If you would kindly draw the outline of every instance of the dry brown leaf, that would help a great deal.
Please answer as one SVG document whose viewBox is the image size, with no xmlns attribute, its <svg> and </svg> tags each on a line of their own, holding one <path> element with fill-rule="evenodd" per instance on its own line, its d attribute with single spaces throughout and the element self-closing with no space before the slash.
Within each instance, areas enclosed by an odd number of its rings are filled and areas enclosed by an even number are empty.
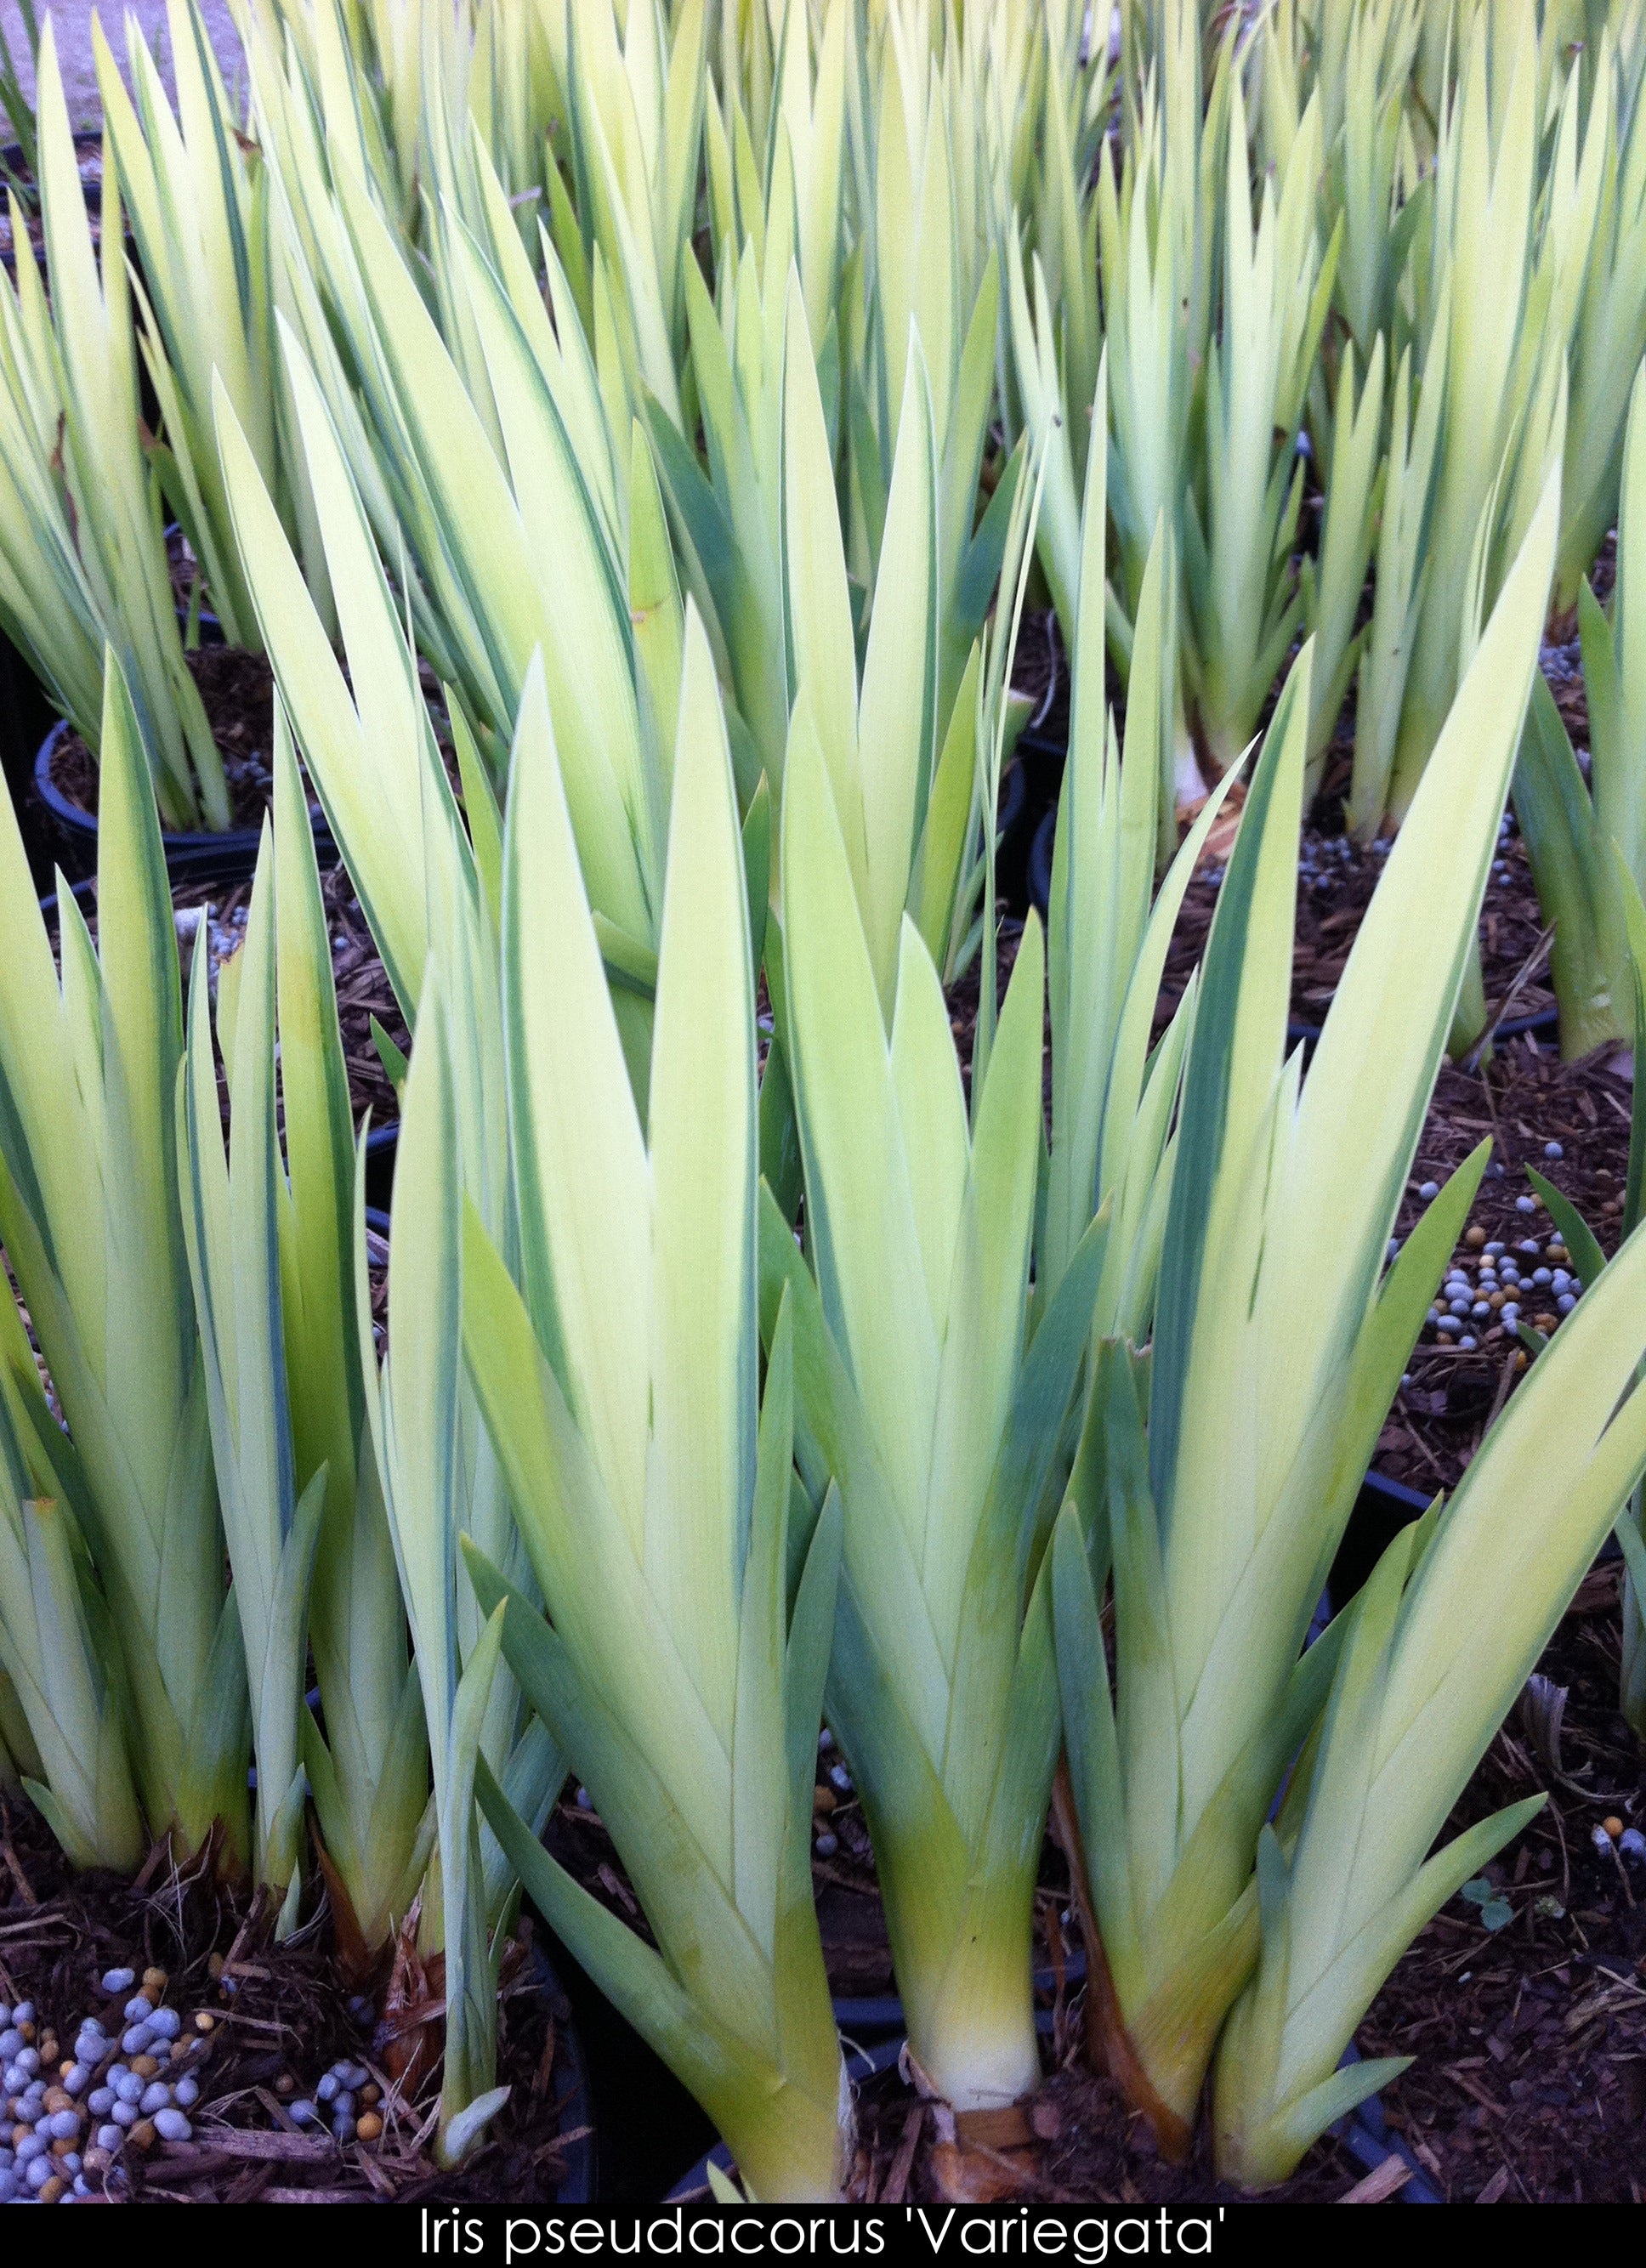
<svg viewBox="0 0 1646 2268">
<path fill-rule="evenodd" d="M 969 2148 L 957 2144 L 940 2143 L 933 2150 L 931 2162 L 934 2178 L 942 2200 L 956 2204 L 989 2204 L 1020 2195 L 1033 2184 L 1033 2166 L 1018 2162 L 1003 2154 L 986 2148 Z"/>
<path fill-rule="evenodd" d="M 1027 2104 L 1015 2103 L 1004 2107 L 956 2112 L 956 2127 L 958 2140 L 966 2146 L 999 2150 L 1032 2146 L 1037 2136 Z"/>
</svg>

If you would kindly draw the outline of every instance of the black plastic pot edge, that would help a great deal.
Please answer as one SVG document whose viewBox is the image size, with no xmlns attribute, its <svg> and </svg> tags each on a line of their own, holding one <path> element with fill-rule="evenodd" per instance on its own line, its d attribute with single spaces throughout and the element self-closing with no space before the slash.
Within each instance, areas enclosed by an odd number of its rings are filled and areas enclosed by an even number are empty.
<svg viewBox="0 0 1646 2268">
<path fill-rule="evenodd" d="M 1440 2205 L 1445 2201 L 1423 2170 L 1413 2152 L 1401 2137 L 1389 2132 L 1379 2095 L 1375 2094 L 1364 2099 L 1332 2132 L 1368 2173 L 1383 2165 L 1392 2154 L 1409 2169 L 1407 2180 L 1394 2195 L 1394 2201 L 1410 2204 Z M 1340 2068 L 1362 2060 L 1352 2042 L 1342 2058 Z"/>
<path fill-rule="evenodd" d="M 218 882 L 232 887 L 247 880 L 254 870 L 255 860 L 248 865 L 230 844 L 217 843 L 217 838 L 205 838 L 218 845 L 167 874 L 173 883 L 195 885 Z M 97 880 L 95 871 L 70 882 L 70 894 L 83 904 L 96 897 Z M 41 895 L 38 902 L 43 913 L 55 912 L 58 894 L 52 892 Z"/>
<path fill-rule="evenodd" d="M 1360 1496 L 1394 1517 L 1394 1526 L 1406 1525 L 1426 1513 L 1434 1498 L 1399 1483 L 1371 1468 L 1362 1477 Z M 1600 1547 L 1592 1564 L 1598 1565 L 1612 1563 L 1623 1556 L 1614 1533 L 1609 1532 Z M 1362 1506 L 1357 1498 L 1357 1513 Z"/>
<path fill-rule="evenodd" d="M 103 136 L 100 129 L 82 129 L 72 131 L 71 141 L 76 149 L 100 151 Z M 14 173 L 25 165 L 25 152 L 20 143 L 11 141 L 0 145 L 0 160 Z M 86 202 L 91 209 L 100 209 L 101 184 L 98 183 L 82 183 Z"/>
<path fill-rule="evenodd" d="M 1055 803 L 1044 814 L 1036 828 L 1030 846 L 1028 862 L 1028 892 L 1030 902 L 1044 923 L 1049 919 L 1057 809 Z"/>
<path fill-rule="evenodd" d="M 1029 756 L 1036 764 L 1059 772 L 1067 762 L 1068 750 L 1067 732 L 1060 734 L 1037 726 L 1027 725 L 1018 736 L 1015 745 L 1015 750 Z"/>
<path fill-rule="evenodd" d="M 262 828 L 219 831 L 161 831 L 167 872 L 174 879 L 245 880 L 254 872 L 262 838 Z M 57 745 L 70 729 L 67 718 L 57 718 L 41 744 L 33 763 L 33 791 L 63 839 L 69 863 L 81 869 L 70 880 L 87 879 L 96 867 L 98 819 L 67 799 L 51 777 L 51 765 Z M 336 864 L 339 853 L 319 804 L 310 804 L 317 858 L 323 867 Z"/>
<path fill-rule="evenodd" d="M 994 870 L 997 901 L 1013 908 L 1028 909 L 1028 870 L 1034 822 L 1022 764 L 1015 755 L 1001 778 L 1000 805 L 996 819 Z"/>
<path fill-rule="evenodd" d="M 399 1129 L 398 1119 L 373 1128 L 365 1142 L 369 1222 L 374 1211 L 384 1224 L 380 1232 L 387 1239 Z"/>
<path fill-rule="evenodd" d="M 598 2137 L 579 2028 L 557 1968 L 535 1940 L 530 1949 L 529 1970 L 534 1987 L 548 2003 L 555 2031 L 550 2082 L 555 2090 L 557 2113 L 557 2124 L 564 2169 L 556 2200 L 557 2207 L 593 2205 L 598 2195 L 599 2162 Z"/>
<path fill-rule="evenodd" d="M 1552 1006 L 1532 1014 L 1505 1019 L 1491 1028 L 1494 1039 L 1508 1040 L 1531 1034 L 1537 1036 L 1557 1032 L 1559 1022 L 1558 1008 Z M 1312 1046 L 1318 1043 L 1323 1035 L 1324 1027 L 1296 1020 L 1288 1020 L 1288 1038 L 1289 1042 Z"/>
</svg>

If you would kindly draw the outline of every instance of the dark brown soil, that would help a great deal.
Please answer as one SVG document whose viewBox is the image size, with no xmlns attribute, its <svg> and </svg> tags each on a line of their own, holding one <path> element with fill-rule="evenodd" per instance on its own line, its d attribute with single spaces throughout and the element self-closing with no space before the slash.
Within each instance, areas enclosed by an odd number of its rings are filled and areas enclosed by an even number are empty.
<svg viewBox="0 0 1646 2268">
<path fill-rule="evenodd" d="M 331 943 L 340 1030 L 350 1082 L 351 1114 L 357 1132 L 368 1109 L 373 1130 L 398 1123 L 399 1100 L 383 1066 L 370 1027 L 374 1017 L 402 1053 L 410 1053 L 410 1035 L 345 869 L 336 865 L 322 873 L 322 895 Z M 252 893 L 250 880 L 229 884 L 184 877 L 173 882 L 173 901 L 179 912 L 206 905 L 213 930 L 213 950 L 220 955 L 233 951 L 243 932 Z M 95 900 L 85 905 L 88 924 L 96 937 Z M 190 946 L 181 949 L 186 977 L 189 962 Z M 48 917 L 55 946 L 55 921 Z"/>
<path fill-rule="evenodd" d="M 1295 1026 L 1319 1030 L 1387 859 L 1387 849 L 1360 851 L 1342 834 L 1340 807 L 1305 828 L 1301 843 L 1290 1013 Z M 1484 988 L 1491 1022 L 1541 1016 L 1554 1008 L 1554 996 L 1547 979 L 1548 947 L 1522 841 L 1512 832 L 1501 844 L 1484 896 L 1480 932 Z M 1205 952 L 1222 878 L 1222 869 L 1207 866 L 1189 885 L 1166 965 L 1158 1022 L 1163 1026 Z"/>
<path fill-rule="evenodd" d="M 272 674 L 265 656 L 227 645 L 199 646 L 186 656 L 198 687 L 214 740 L 222 751 L 236 828 L 257 828 L 271 799 Z M 52 754 L 52 783 L 69 802 L 92 814 L 97 811 L 98 767 L 84 740 L 71 730 L 62 734 Z"/>
<path fill-rule="evenodd" d="M 975 956 L 971 966 L 946 992 L 951 1028 L 961 1067 L 963 1084 L 969 1098 L 971 1091 L 973 1052 L 980 1002 L 980 961 Z M 1002 1005 L 1022 938 L 1024 923 L 1010 915 L 1002 915 L 1000 922 L 996 961 L 996 1007 Z M 1051 1086 L 1050 1022 L 1048 1008 L 1043 1084 L 1044 1106 L 1050 1128 Z"/>
<path fill-rule="evenodd" d="M 1451 1820 L 1452 1831 L 1539 1789 L 1550 1791 L 1547 1807 L 1486 1874 L 1514 1911 L 1508 1926 L 1488 1932 L 1479 1907 L 1456 1898 L 1421 1936 L 1372 2007 L 1358 2037 L 1364 2053 L 1413 2053 L 1413 2066 L 1383 2094 L 1386 2122 L 1406 2140 L 1449 2198 L 1640 2202 L 1646 2169 L 1646 1875 L 1591 1838 L 1605 1819 L 1638 1827 L 1646 1810 L 1646 1775 L 1638 1742 L 1617 1712 L 1619 1638 L 1616 1566 L 1588 1577 L 1539 1668 L 1567 1697 L 1557 1755 L 1539 1741 L 1524 1708 L 1493 1743 Z"/>
<path fill-rule="evenodd" d="M 848 2195 L 863 2203 L 997 2203 L 1194 2206 L 1244 2202 L 1240 2192 L 1215 2179 L 1203 2137 L 1188 2165 L 1170 2165 L 1156 2153 L 1146 2122 L 1128 2111 L 1116 2087 L 1084 2063 L 1073 2008 L 1055 2012 L 1059 2032 L 1074 2036 L 1060 2058 L 1051 2049 L 1052 2067 L 1033 2102 L 1002 2111 L 956 2114 L 919 2097 L 895 2068 L 867 2080 L 858 2095 L 859 2145 Z M 1323 2203 L 1343 2200 L 1364 2174 L 1340 2143 L 1328 2138 L 1311 2150 L 1293 2178 L 1269 2195 L 1272 2202 Z"/>
<path fill-rule="evenodd" d="M 182 2013 L 201 2100 L 191 2112 L 192 2140 L 127 2154 L 136 2198 L 195 2202 L 554 2201 L 559 2191 L 567 2134 L 559 2132 L 572 2072 L 557 2048 L 570 2011 L 529 1957 L 529 1923 L 511 1957 L 499 2018 L 498 2079 L 513 2089 L 486 2143 L 459 2175 L 440 2173 L 428 2153 L 437 2090 L 432 2076 L 410 2085 L 389 2076 L 395 2036 L 337 1967 L 325 1906 L 285 1945 L 273 1945 L 242 1898 L 212 1880 L 209 1865 L 196 1862 L 179 1873 L 158 1851 L 135 1884 L 105 1874 L 74 1875 L 33 1808 L 12 1801 L 0 1808 L 0 1994 L 35 2001 L 39 2024 L 54 2029 L 66 2055 L 81 2018 L 94 2014 L 114 2028 L 124 1998 L 103 1992 L 99 1979 L 111 1967 L 166 1970 L 168 2003 Z M 294 2126 L 284 2103 L 312 2090 L 331 2061 L 343 2057 L 365 2065 L 378 2090 L 382 2137 L 344 2146 Z"/>
<path fill-rule="evenodd" d="M 1480 1904 L 1458 1896 L 1423 1932 L 1389 1979 L 1356 2036 L 1364 2055 L 1413 2055 L 1413 2066 L 1381 2094 L 1384 2118 L 1448 2199 L 1639 2200 L 1646 2152 L 1646 1876 L 1591 1839 L 1605 1818 L 1626 1827 L 1646 1813 L 1646 1778 L 1638 1745 L 1617 1712 L 1617 1571 L 1613 1566 L 1587 1579 L 1539 1668 L 1567 1695 L 1558 1753 L 1537 1738 L 1524 1714 L 1497 1736 L 1449 1822 L 1445 1839 L 1502 1805 L 1545 1790 L 1548 1806 L 1483 1877 L 1514 1911 L 1507 1926 L 1487 1929 Z M 853 2193 L 867 2200 L 1215 2204 L 1236 2196 L 1214 2180 L 1201 2136 L 1194 2161 L 1179 2169 L 1160 2160 L 1145 2124 L 1126 2110 L 1112 2083 L 1086 2067 L 1078 1992 L 1050 1998 L 1046 2084 L 1032 2105 L 951 2122 L 891 2070 L 866 2084 L 859 2099 L 860 2148 Z M 1314 2147 L 1274 2201 L 1340 2199 L 1364 2179 L 1363 2169 L 1329 2137 Z"/>
<path fill-rule="evenodd" d="M 77 136 L 78 168 L 83 186 L 89 195 L 88 216 L 93 246 L 100 245 L 100 198 L 102 178 L 102 156 L 100 135 Z M 16 250 L 9 195 L 0 195 L 0 261 L 15 276 Z M 43 268 L 45 260 L 42 228 L 35 195 L 24 209 L 24 221 L 37 263 Z M 9 130 L 0 124 L 0 137 Z"/>
<path fill-rule="evenodd" d="M 1574 1204 L 1609 1256 L 1619 1241 L 1629 1143 L 1630 1085 L 1600 1057 L 1564 1064 L 1551 1045 L 1529 1034 L 1500 1047 L 1488 1064 L 1474 1073 L 1447 1066 L 1440 1076 L 1396 1226 L 1404 1239 L 1425 1208 L 1418 1190 L 1430 1182 L 1441 1183 L 1484 1138 L 1493 1140 L 1493 1157 L 1454 1259 L 1465 1275 L 1478 1277 L 1485 1245 L 1501 1242 L 1526 1273 L 1570 1264 L 1525 1174 L 1532 1166 Z M 1487 1328 L 1468 1329 L 1478 1344 L 1472 1351 L 1447 1345 L 1435 1327 L 1426 1326 L 1378 1444 L 1376 1469 L 1425 1493 L 1455 1485 L 1524 1363 L 1524 1351 L 1494 1317 Z M 1551 1335 L 1559 1320 L 1546 1289 L 1520 1298 L 1520 1321 Z M 1536 1255 L 1517 1251 L 1525 1241 L 1538 1243 Z M 1550 1143 L 1559 1144 L 1558 1159 L 1545 1154 Z"/>
<path fill-rule="evenodd" d="M 322 896 L 331 943 L 340 1030 L 349 1078 L 351 1114 L 357 1132 L 367 1110 L 374 1129 L 398 1122 L 399 1099 L 382 1064 L 371 1029 L 374 1017 L 402 1053 L 410 1053 L 410 1035 L 345 869 L 336 865 L 322 874 Z M 182 880 L 173 887 L 173 903 L 180 909 L 210 903 L 212 921 L 220 929 L 242 929 L 251 895 L 250 881 L 227 886 Z"/>
</svg>

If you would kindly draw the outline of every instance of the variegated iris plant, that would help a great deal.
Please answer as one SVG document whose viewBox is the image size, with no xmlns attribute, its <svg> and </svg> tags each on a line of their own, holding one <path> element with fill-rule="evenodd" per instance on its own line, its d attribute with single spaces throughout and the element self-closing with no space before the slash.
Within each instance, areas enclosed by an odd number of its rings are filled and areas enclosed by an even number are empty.
<svg viewBox="0 0 1646 2268">
<path fill-rule="evenodd" d="M 49 300 L 15 197 L 11 205 L 18 280 L 0 282 L 0 621 L 58 707 L 95 754 L 101 744 L 104 649 L 116 654 L 129 689 L 127 702 L 165 821 L 173 828 L 226 828 L 232 814 L 221 762 L 185 658 L 164 540 L 161 484 L 143 445 L 138 366 L 115 166 L 107 164 L 100 252 L 93 246 L 48 17 L 39 55 L 40 180 Z"/>
<path fill-rule="evenodd" d="M 416 1901 L 432 1837 L 423 1712 L 376 1468 L 364 1437 L 365 1389 L 356 1316 L 355 1155 L 326 919 L 305 796 L 283 713 L 276 718 L 276 818 L 262 850 L 244 946 L 218 973 L 215 1023 L 232 1104 L 227 1157 L 220 1119 L 203 921 L 196 933 L 188 1050 L 177 1101 L 185 1230 L 200 1324 L 218 1493 L 248 1668 L 258 1775 L 257 1871 L 292 1919 L 300 1887 L 298 1861 L 305 1793 L 312 1791 L 342 1948 L 362 1976 Z M 304 1703 L 304 1668 L 312 1645 L 326 1737 Z"/>
<path fill-rule="evenodd" d="M 454 1244 L 465 1197 L 504 1249 L 513 1249 L 497 935 L 501 891 L 501 831 L 483 762 L 455 713 L 468 828 L 453 795 L 406 635 L 320 393 L 300 356 L 291 363 L 350 673 L 345 678 L 225 394 L 217 401 L 225 479 L 258 617 L 294 735 L 342 850 L 396 994 L 420 1041 L 405 1088 L 390 1249 L 389 1352 L 380 1372 L 368 1309 L 359 1312 L 360 1371 L 376 1483 L 386 1507 L 418 1672 L 432 1775 L 438 1870 L 424 1893 L 422 1943 L 445 1959 L 447 2036 L 439 2148 L 448 2161 L 462 2155 L 495 2111 L 495 1968 L 513 1874 L 495 1840 L 476 1824 L 472 1792 L 480 1754 L 535 1831 L 565 1776 L 564 1758 L 541 1722 L 523 1710 L 513 1678 L 498 1668 L 500 1630 L 479 1612 L 459 1560 L 463 1534 L 528 1591 L 532 1581 L 513 1535 L 504 1480 L 463 1373 Z M 364 1293 L 365 1262 L 356 1247 L 356 1300 Z"/>
<path fill-rule="evenodd" d="M 1151 1362 L 1106 1351 L 1057 1545 L 1056 1617 L 1067 1737 L 1103 1960 L 1098 1984 L 1111 2066 L 1169 2145 L 1182 2147 L 1221 2025 L 1216 2129 L 1221 2163 L 1249 2185 L 1279 2179 L 1315 2135 L 1386 2073 L 1376 2067 L 1333 2077 L 1340 2054 L 1390 1966 L 1424 1918 L 1524 1821 L 1524 1807 L 1487 1823 L 1424 1867 L 1435 1836 L 1646 1456 L 1646 1404 L 1617 1405 L 1641 1350 L 1632 1266 L 1619 1270 L 1612 1305 L 1570 1351 L 1559 1344 L 1481 1452 L 1451 1507 L 1399 1540 L 1374 1582 L 1306 1652 L 1303 1642 L 1383 1412 L 1484 1167 L 1483 1151 L 1455 1176 L 1384 1278 L 1384 1250 L 1449 1022 L 1535 663 L 1557 528 L 1558 490 L 1552 482 L 1473 661 L 1357 942 L 1308 1078 L 1283 1057 L 1295 837 L 1306 740 L 1308 654 L 1282 696 L 1221 898 L 1189 1057 Z M 1096 1606 L 1112 1580 L 1116 1649 L 1112 1700 Z M 1325 1707 L 1273 1829 L 1263 1824 L 1273 1794 Z"/>
<path fill-rule="evenodd" d="M 914 922 L 902 919 L 894 959 L 882 965 L 853 866 L 848 815 L 805 682 L 790 734 L 781 840 L 787 1028 L 805 1174 L 806 1258 L 769 1198 L 762 1221 L 763 1308 L 769 1333 L 792 1311 L 799 1380 L 798 1464 L 814 1506 L 838 1490 L 844 1517 L 843 1572 L 825 1710 L 864 1794 L 912 2052 L 935 2087 L 962 2106 L 1008 2102 L 1037 2080 L 1029 1945 L 1038 1845 L 1059 1738 L 1044 1548 L 1079 1425 L 1075 1395 L 1095 1326 L 1140 1328 L 1152 1305 L 1153 1259 L 1170 1170 L 1170 1119 L 1191 1004 L 1151 1064 L 1147 1041 L 1165 946 L 1195 843 L 1151 922 L 1162 703 L 1143 703 L 1125 765 L 1103 718 L 1103 452 L 1089 460 L 1075 718 L 1052 907 L 1053 1155 L 1038 1286 L 1029 1300 L 1041 1130 L 1044 949 L 1031 917 L 995 1030 L 991 975 L 974 1047 L 968 1107 L 935 961 Z M 1136 683 L 1161 685 L 1159 556 L 1140 615 Z"/>
<path fill-rule="evenodd" d="M 1629 930 L 1628 879 L 1637 894 L 1646 883 L 1646 370 L 1635 380 L 1626 438 L 1617 529 L 1616 578 L 1608 614 L 1584 578 L 1579 588 L 1578 615 L 1591 759 L 1586 781 L 1546 679 L 1536 682 L 1514 784 L 1515 806 L 1543 914 L 1555 929 L 1550 968 L 1560 1012 L 1562 1054 L 1569 1060 L 1585 1057 L 1608 1042 L 1632 1043 L 1635 1031 L 1635 973 Z"/>
<path fill-rule="evenodd" d="M 0 1235 L 63 1425 L 59 1425 L 14 1314 L 6 1328 L 5 1443 L 5 1665 L 28 1717 L 63 1843 L 75 1857 L 129 1855 L 137 1830 L 131 1788 L 152 1831 L 189 1855 L 218 1833 L 228 1865 L 247 1856 L 246 1675 L 236 1606 L 225 1595 L 207 1402 L 179 1198 L 173 1108 L 183 1039 L 176 941 L 148 767 L 122 671 L 110 657 L 104 716 L 97 946 L 76 899 L 59 891 L 60 978 L 9 803 L 0 821 Z M 45 1618 L 37 1653 L 26 1633 L 34 1601 Z"/>
<path fill-rule="evenodd" d="M 730 758 L 706 637 L 688 618 L 646 1111 L 631 1084 L 579 866 L 542 681 L 528 686 L 511 777 L 505 874 L 503 992 L 518 1242 L 513 1267 L 472 1211 L 451 1274 L 461 1285 L 466 1356 L 550 1622 L 474 1546 L 468 1565 L 483 1607 L 498 1610 L 508 1663 L 585 1780 L 635 1884 L 658 1948 L 653 1952 L 550 1859 L 489 1772 L 480 1776 L 484 1809 L 541 1909 L 607 1992 L 712 2112 L 753 2194 L 775 2199 L 837 2196 L 848 2161 L 852 2119 L 809 1889 L 812 1771 L 841 1545 L 838 1500 L 815 1507 L 792 1481 L 797 1338 L 787 1305 L 777 1319 L 760 1395 L 754 997 L 747 886 Z"/>
</svg>

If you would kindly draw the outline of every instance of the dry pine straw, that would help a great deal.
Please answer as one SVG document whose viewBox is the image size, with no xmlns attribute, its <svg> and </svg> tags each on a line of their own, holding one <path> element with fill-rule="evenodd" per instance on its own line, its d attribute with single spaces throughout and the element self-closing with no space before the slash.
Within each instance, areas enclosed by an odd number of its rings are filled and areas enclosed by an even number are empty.
<svg viewBox="0 0 1646 2268">
<path fill-rule="evenodd" d="M 107 1874 L 73 1875 L 37 1814 L 15 1800 L 0 1807 L 0 1997 L 33 1999 L 41 2019 L 69 2040 L 80 2016 L 120 2014 L 97 1981 L 112 1966 L 167 1970 L 167 1999 L 184 2014 L 187 2038 L 201 2009 L 212 2018 L 203 2060 L 190 2066 L 202 2086 L 191 2142 L 129 2156 L 136 2197 L 193 2201 L 554 2201 L 564 2166 L 560 2124 L 565 2066 L 556 2066 L 556 2041 L 570 2011 L 532 1984 L 528 1962 L 517 1957 L 499 2010 L 498 2078 L 513 2090 L 483 2149 L 456 2176 L 437 2169 L 429 2153 L 437 2092 L 428 2079 L 405 2101 L 386 2070 L 387 2028 L 356 2022 L 348 2007 L 356 1987 L 337 1970 L 324 1910 L 285 1945 L 270 1945 L 242 1897 L 215 1881 L 206 1862 L 178 1870 L 157 1850 L 135 1884 Z M 346 2146 L 292 2126 L 284 2105 L 313 2088 L 332 2060 L 343 2057 L 365 2063 L 381 2092 L 382 2138 Z"/>
</svg>

